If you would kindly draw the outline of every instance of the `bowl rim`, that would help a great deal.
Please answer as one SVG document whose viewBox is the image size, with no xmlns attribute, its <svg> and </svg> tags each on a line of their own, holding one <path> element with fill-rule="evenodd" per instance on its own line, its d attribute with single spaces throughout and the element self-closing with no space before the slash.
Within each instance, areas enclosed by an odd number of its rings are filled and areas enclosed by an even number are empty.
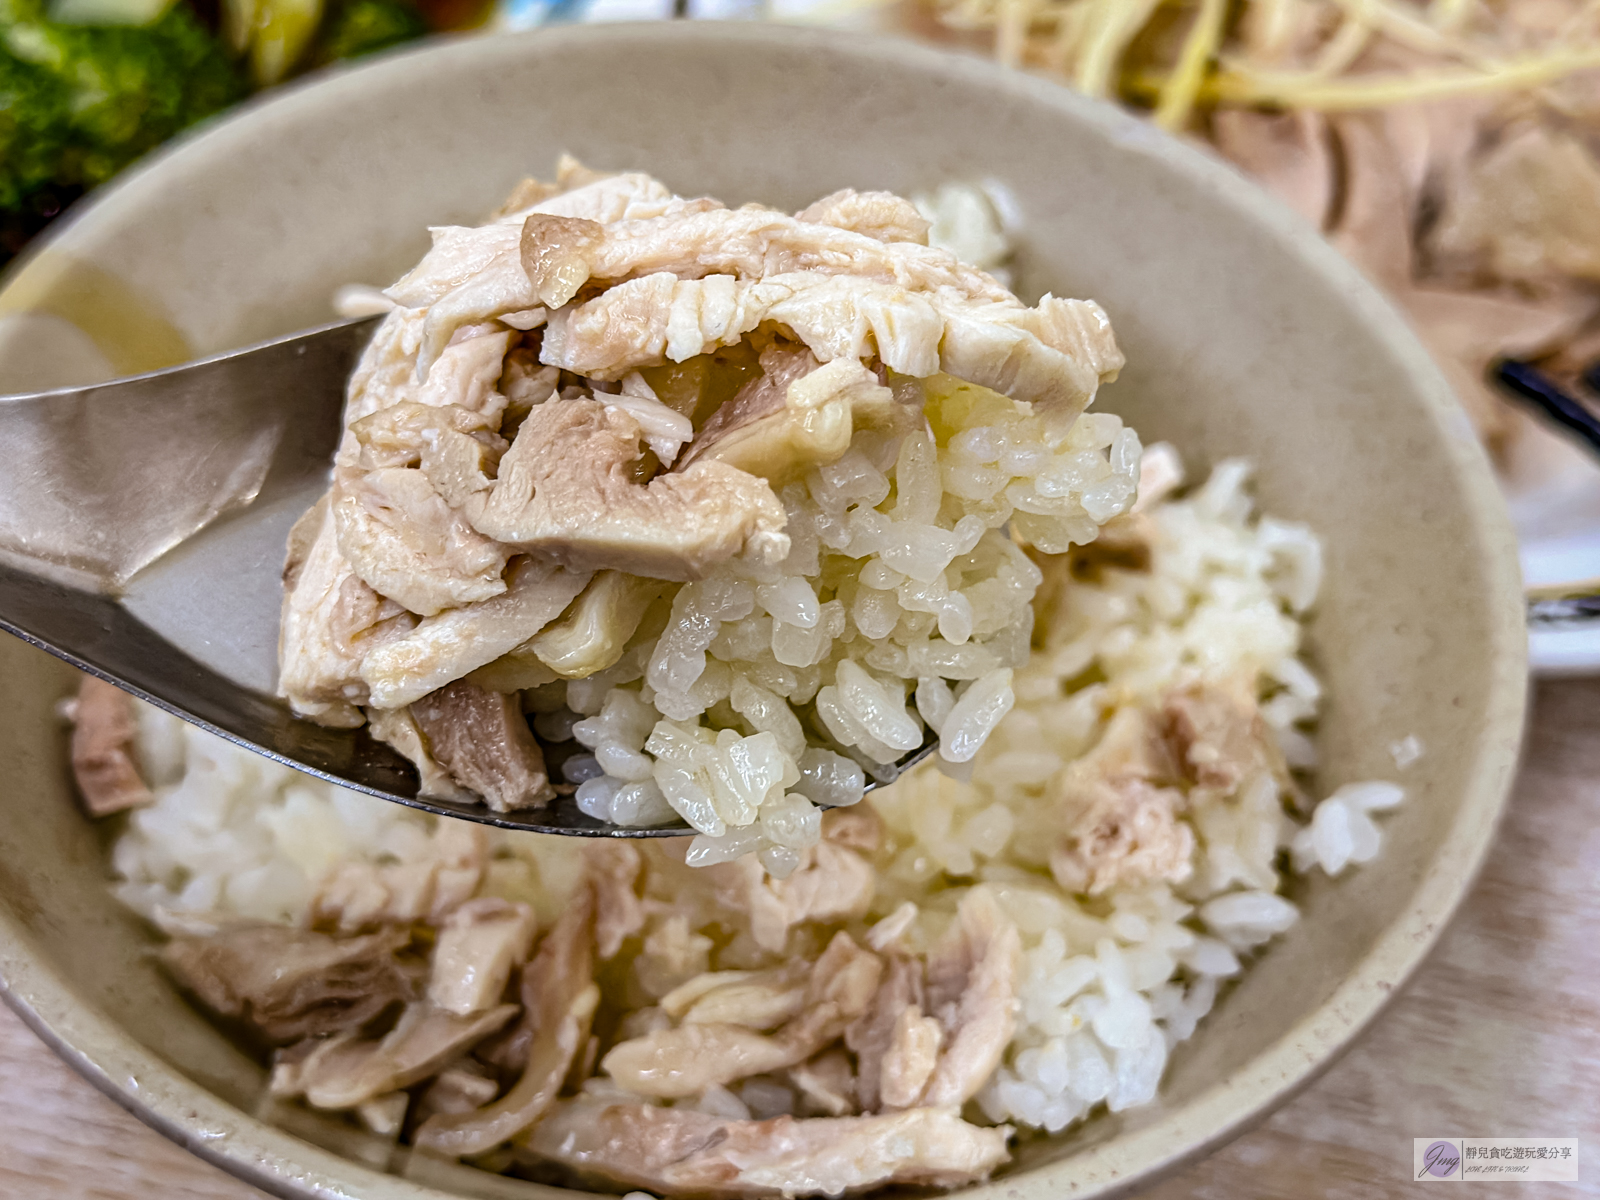
<svg viewBox="0 0 1600 1200">
<path fill-rule="evenodd" d="M 1480 574 L 1495 617 L 1483 651 L 1489 666 L 1482 739 L 1458 750 L 1474 759 L 1458 816 L 1406 906 L 1329 998 L 1243 1068 L 1139 1129 L 1060 1160 L 959 1192 L 969 1200 L 1017 1200 L 1021 1188 L 1040 1196 L 1061 1190 L 1105 1200 L 1145 1187 L 1240 1135 L 1311 1083 L 1344 1053 L 1424 961 L 1480 872 L 1515 776 L 1527 706 L 1527 639 L 1514 532 L 1486 455 L 1442 375 L 1392 304 L 1305 221 L 1220 160 L 1107 103 L 1083 97 L 1060 84 L 973 56 L 894 37 L 771 23 L 631 22 L 546 28 L 521 33 L 447 38 L 306 78 L 200 126 L 132 169 L 26 250 L 6 273 L 0 299 L 18 283 L 44 245 L 56 245 L 84 219 L 112 208 L 126 190 L 169 171 L 245 150 L 258 123 L 326 110 L 370 80 L 410 72 L 419 59 L 468 59 L 487 67 L 538 46 L 546 53 L 592 41 L 701 41 L 728 46 L 797 47 L 935 73 L 1056 111 L 1147 157 L 1239 213 L 1339 292 L 1369 334 L 1400 362 L 1435 426 L 1484 552 Z M 165 1063 L 96 1006 L 76 997 L 72 984 L 31 948 L 31 939 L 9 911 L 0 908 L 0 997 L 73 1068 L 140 1119 L 201 1157 L 267 1192 L 286 1197 L 348 1198 L 380 1195 L 398 1200 L 448 1200 L 452 1194 L 338 1156 L 237 1109 Z"/>
</svg>

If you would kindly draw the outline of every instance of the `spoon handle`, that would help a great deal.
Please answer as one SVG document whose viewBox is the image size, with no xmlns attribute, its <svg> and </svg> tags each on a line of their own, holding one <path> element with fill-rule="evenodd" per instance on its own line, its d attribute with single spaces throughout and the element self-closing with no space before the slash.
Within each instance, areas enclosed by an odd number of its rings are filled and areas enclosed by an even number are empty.
<svg viewBox="0 0 1600 1200">
<path fill-rule="evenodd" d="M 370 335 L 375 318 L 339 323 L 165 370 L 83 387 L 0 397 L 0 444 L 7 448 L 8 467 L 0 476 L 0 555 L 90 588 L 116 591 L 136 572 L 231 509 L 250 504 L 275 475 L 302 471 L 310 454 L 326 462 L 327 449 L 337 440 L 343 384 Z"/>
</svg>

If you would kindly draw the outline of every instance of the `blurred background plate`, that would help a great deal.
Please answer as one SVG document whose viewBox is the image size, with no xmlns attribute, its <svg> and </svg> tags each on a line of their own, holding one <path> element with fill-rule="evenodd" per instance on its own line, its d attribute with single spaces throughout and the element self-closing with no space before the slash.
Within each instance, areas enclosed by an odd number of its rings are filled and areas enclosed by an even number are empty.
<svg viewBox="0 0 1600 1200">
<path fill-rule="evenodd" d="M 1530 669 L 1542 676 L 1585 675 L 1600 672 L 1600 568 L 1600 463 L 1593 454 L 1530 417 L 1503 463 L 1501 480 L 1519 539 L 1524 582 L 1530 598 Z"/>
</svg>

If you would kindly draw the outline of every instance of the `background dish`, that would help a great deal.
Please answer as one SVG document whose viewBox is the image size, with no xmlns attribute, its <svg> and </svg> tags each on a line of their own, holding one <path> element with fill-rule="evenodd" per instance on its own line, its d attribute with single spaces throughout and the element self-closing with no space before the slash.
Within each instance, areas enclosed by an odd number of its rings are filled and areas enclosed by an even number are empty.
<svg viewBox="0 0 1600 1200">
<path fill-rule="evenodd" d="M 129 322 L 170 330 L 177 352 L 202 353 L 322 319 L 334 287 L 353 278 L 382 282 L 418 253 L 423 224 L 472 217 L 568 145 L 605 167 L 637 164 L 678 185 L 790 205 L 844 183 L 908 190 L 947 178 L 1000 176 L 1026 215 L 1019 260 L 1021 289 L 1094 295 L 1105 301 L 1133 364 L 1100 403 L 1207 460 L 1244 452 L 1261 463 L 1261 498 L 1273 511 L 1314 522 L 1327 540 L 1333 581 L 1311 635 L 1333 697 L 1322 731 L 1324 786 L 1392 772 L 1387 744 L 1412 733 L 1433 750 L 1402 777 L 1415 798 L 1394 820 L 1385 856 L 1352 888 L 1347 880 L 1301 890 L 1305 921 L 1221 1006 L 1208 1036 L 1175 1061 L 1163 1104 L 1029 1147 L 993 1194 L 1104 1194 L 1204 1149 L 1288 1094 L 1346 1043 L 1420 959 L 1462 893 L 1489 840 L 1514 763 L 1523 699 L 1523 636 L 1512 541 L 1480 451 L 1434 370 L 1352 268 L 1243 183 L 1136 121 L 1037 81 L 905 45 L 750 26 L 577 29 L 427 50 L 291 92 L 140 170 L 75 219 L 19 273 L 6 297 L 45 312 L 38 338 L 95 338 L 116 353 L 151 345 Z M 67 686 L 56 666 L 7 644 L 4 761 L 14 766 L 12 833 L 2 853 L 3 971 L 11 997 L 123 1102 L 228 1168 L 286 1194 L 428 1195 L 311 1148 L 246 1116 L 260 1075 L 181 1002 L 139 954 L 143 937 L 101 888 L 94 834 L 69 806 L 51 703 Z M 89 271 L 144 297 L 98 323 L 71 305 Z"/>
</svg>

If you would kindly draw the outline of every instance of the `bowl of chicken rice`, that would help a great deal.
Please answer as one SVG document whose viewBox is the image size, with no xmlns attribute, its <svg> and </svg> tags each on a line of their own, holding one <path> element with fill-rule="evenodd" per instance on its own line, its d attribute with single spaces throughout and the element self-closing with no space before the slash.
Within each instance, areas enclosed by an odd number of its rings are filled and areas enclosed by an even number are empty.
<svg viewBox="0 0 1600 1200">
<path fill-rule="evenodd" d="M 760 25 L 673 24 L 556 29 L 424 48 L 312 81 L 169 147 L 56 229 L 0 291 L 0 390 L 24 391 L 154 368 L 354 314 L 378 318 L 351 380 L 327 483 L 282 514 L 283 590 L 213 600 L 281 612 L 275 693 L 300 718 L 369 733 L 411 761 L 421 794 L 498 817 L 561 803 L 614 826 L 680 826 L 681 837 L 572 839 L 522 833 L 381 802 L 240 749 L 9 639 L 0 644 L 5 835 L 0 841 L 0 976 L 8 1002 L 83 1074 L 154 1127 L 241 1178 L 283 1197 L 829 1197 L 903 1187 L 1035 1199 L 1122 1194 L 1223 1142 L 1291 1096 L 1351 1043 L 1428 952 L 1485 855 L 1515 767 L 1524 713 L 1525 646 L 1514 544 L 1483 454 L 1442 378 L 1385 302 L 1301 221 L 1203 153 L 1048 82 L 907 43 Z"/>
</svg>

